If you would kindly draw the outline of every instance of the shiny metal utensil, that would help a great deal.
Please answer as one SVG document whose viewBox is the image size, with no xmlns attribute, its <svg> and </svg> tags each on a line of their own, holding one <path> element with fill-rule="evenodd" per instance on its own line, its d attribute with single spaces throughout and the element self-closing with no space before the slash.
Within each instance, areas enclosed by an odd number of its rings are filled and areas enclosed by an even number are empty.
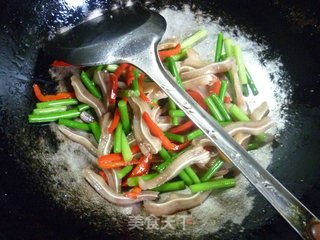
<svg viewBox="0 0 320 240">
<path fill-rule="evenodd" d="M 71 64 L 88 66 L 105 64 L 126 62 L 134 65 L 141 69 L 163 89 L 167 94 L 208 137 L 217 147 L 224 156 L 229 159 L 289 223 L 299 234 L 303 239 L 320 239 L 320 224 L 318 219 L 278 181 L 267 171 L 263 168 L 213 120 L 211 116 L 207 113 L 182 89 L 163 67 L 157 53 L 157 46 L 166 29 L 166 22 L 162 15 L 137 6 L 115 10 L 104 14 L 74 27 L 66 32 L 58 35 L 45 47 L 47 51 L 58 59 L 65 61 Z"/>
</svg>

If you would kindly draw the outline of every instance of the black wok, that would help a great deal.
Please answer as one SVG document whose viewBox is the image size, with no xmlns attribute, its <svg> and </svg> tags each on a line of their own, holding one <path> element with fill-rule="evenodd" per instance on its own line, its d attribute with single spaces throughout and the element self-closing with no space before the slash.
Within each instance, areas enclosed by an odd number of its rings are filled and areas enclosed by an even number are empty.
<svg viewBox="0 0 320 240">
<path fill-rule="evenodd" d="M 137 230 L 129 231 L 126 225 L 128 220 L 117 214 L 110 216 L 101 214 L 102 205 L 94 208 L 78 203 L 76 195 L 58 193 L 54 196 L 51 189 L 66 189 L 66 182 L 58 182 L 51 178 L 54 170 L 35 157 L 39 151 L 44 151 L 48 154 L 57 152 L 59 141 L 47 126 L 32 126 L 27 123 L 27 115 L 32 109 L 35 99 L 32 90 L 32 85 L 36 80 L 44 89 L 53 90 L 55 86 L 48 74 L 48 68 L 52 60 L 44 55 L 41 49 L 41 43 L 59 27 L 81 22 L 88 12 L 97 8 L 110 8 L 113 3 L 92 0 L 86 1 L 85 8 L 67 9 L 63 1 L 23 1 L 13 0 L 2 3 L 0 13 L 1 38 L 0 45 L 0 172 L 0 239 L 105 239 L 109 238 L 126 239 L 156 239 L 160 238 L 173 239 L 163 231 L 146 232 Z M 290 78 L 290 84 L 293 90 L 292 102 L 286 111 L 289 122 L 273 144 L 273 161 L 268 170 L 317 215 L 320 216 L 320 173 L 320 110 L 319 106 L 320 84 L 320 18 L 318 11 L 320 4 L 316 1 L 218 1 L 193 1 L 193 10 L 201 9 L 205 13 L 215 18 L 221 17 L 221 24 L 227 26 L 238 25 L 241 30 L 251 35 L 253 40 L 270 46 L 260 57 L 261 62 L 281 56 L 284 70 L 288 75 L 283 77 L 283 82 Z M 250 187 L 250 194 L 255 197 L 253 210 L 240 226 L 227 222 L 224 228 L 213 234 L 204 236 L 179 234 L 179 238 L 230 239 L 299 239 L 299 237 L 275 211 L 254 189 Z M 176 1 L 156 1 L 145 4 L 149 7 L 161 8 L 168 5 L 179 9 L 183 4 Z M 71 171 L 62 164 L 59 171 L 66 172 Z"/>
</svg>

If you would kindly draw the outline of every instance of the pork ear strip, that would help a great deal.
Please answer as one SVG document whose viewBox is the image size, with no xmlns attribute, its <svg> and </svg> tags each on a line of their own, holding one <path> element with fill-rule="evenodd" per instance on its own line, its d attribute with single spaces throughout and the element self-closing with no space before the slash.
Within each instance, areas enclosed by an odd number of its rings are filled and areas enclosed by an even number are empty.
<svg viewBox="0 0 320 240">
<path fill-rule="evenodd" d="M 100 123 L 101 133 L 101 135 L 98 146 L 98 157 L 105 155 L 110 154 L 114 141 L 114 134 L 109 134 L 108 129 L 110 126 L 112 122 L 112 118 L 110 113 L 107 113 L 103 115 L 102 120 Z M 108 183 L 109 185 L 115 192 L 120 193 L 121 191 L 121 181 L 122 180 L 117 177 L 117 172 L 121 169 L 119 168 L 116 168 L 112 169 L 108 169 L 104 170 L 108 179 Z"/>
<path fill-rule="evenodd" d="M 146 112 L 150 115 L 152 115 L 151 112 L 150 104 L 146 102 L 140 98 L 128 98 L 128 102 L 133 110 L 134 114 L 133 118 L 133 122 L 132 129 L 136 140 L 139 146 L 141 151 L 144 155 L 148 155 L 149 153 L 154 154 L 158 153 L 160 151 L 161 147 L 161 143 L 160 139 L 156 137 L 151 134 L 150 130 L 145 122 L 142 118 L 142 113 Z M 156 122 L 155 118 L 151 119 L 155 122 Z"/>
<path fill-rule="evenodd" d="M 171 39 L 167 39 L 163 42 L 158 45 L 158 51 L 174 48 L 179 44 L 179 39 L 175 38 L 169 38 Z"/>
<path fill-rule="evenodd" d="M 241 84 L 238 76 L 236 63 L 234 58 L 228 58 L 224 61 L 220 62 L 215 62 L 198 69 L 191 71 L 184 72 L 180 74 L 181 80 L 183 81 L 208 74 L 215 74 L 222 73 L 226 72 L 230 70 L 234 81 L 234 88 L 236 96 L 235 103 L 236 101 L 237 106 L 247 113 L 248 111 L 247 105 L 243 96 Z"/>
<path fill-rule="evenodd" d="M 112 119 L 113 120 L 110 113 L 107 113 L 103 115 L 102 120 L 100 123 L 101 134 L 98 146 L 98 157 L 101 157 L 99 156 L 110 154 L 111 150 L 113 146 L 114 140 L 114 135 L 109 133 L 108 130 L 108 129 L 112 123 Z"/>
<path fill-rule="evenodd" d="M 258 121 L 262 119 L 262 118 L 267 116 L 269 114 L 269 110 L 268 106 L 266 102 L 263 102 L 262 104 L 255 109 L 253 111 L 251 115 L 250 114 L 250 119 L 253 121 Z"/>
<path fill-rule="evenodd" d="M 91 141 L 87 138 L 79 134 L 75 131 L 69 128 L 62 125 L 58 125 L 58 128 L 60 132 L 61 132 L 71 140 L 80 144 L 84 146 L 89 152 L 95 156 L 97 156 L 97 149 L 96 144 Z"/>
<path fill-rule="evenodd" d="M 257 135 L 264 132 L 270 128 L 275 124 L 272 122 L 270 117 L 265 117 L 259 121 L 245 122 L 235 122 L 230 124 L 223 128 L 232 136 L 239 132 L 246 133 L 254 135 Z"/>
<path fill-rule="evenodd" d="M 265 117 L 269 114 L 269 109 L 266 102 L 263 102 L 262 104 L 253 111 L 250 117 L 251 120 L 254 121 L 258 121 Z M 251 136 L 251 135 L 247 133 L 239 132 L 238 134 L 237 132 L 234 136 L 235 141 L 237 142 L 246 149 Z"/>
<path fill-rule="evenodd" d="M 193 48 L 189 48 L 188 50 L 187 48 L 187 58 L 183 61 L 181 62 L 181 66 L 189 66 L 195 68 L 199 68 L 203 67 L 208 64 L 207 63 L 201 60 L 199 53 L 196 52 Z"/>
<path fill-rule="evenodd" d="M 211 192 L 212 191 L 206 191 L 204 192 L 199 192 L 195 194 L 184 195 L 180 194 L 175 194 L 176 196 L 162 203 L 160 203 L 153 201 L 145 201 L 144 203 L 144 207 L 146 211 L 148 214 L 152 214 L 156 216 L 163 216 L 173 214 L 177 212 L 190 209 L 200 205 L 207 199 Z"/>
<path fill-rule="evenodd" d="M 94 109 L 99 119 L 99 121 L 101 121 L 103 114 L 106 113 L 106 109 L 100 100 L 93 96 L 86 88 L 81 81 L 77 76 L 73 75 L 71 78 L 71 84 L 73 87 L 74 88 L 77 99 L 81 102 L 87 104 Z"/>
<path fill-rule="evenodd" d="M 110 108 L 109 107 L 109 98 L 111 90 L 111 85 L 110 76 L 108 72 L 106 71 L 95 71 L 93 75 L 93 80 L 96 85 L 100 88 L 103 97 L 102 102 L 106 109 Z"/>
<path fill-rule="evenodd" d="M 171 163 L 167 166 L 165 170 L 154 178 L 148 181 L 145 181 L 141 178 L 139 178 L 139 185 L 142 190 L 151 189 L 159 186 L 170 180 L 176 176 L 186 167 L 196 163 L 206 163 L 210 160 L 210 156 L 209 152 L 205 150 L 202 146 L 194 146 L 193 148 L 187 151 L 178 157 Z"/>
<path fill-rule="evenodd" d="M 136 199 L 133 199 L 126 197 L 122 194 L 116 193 L 111 187 L 107 185 L 104 179 L 93 171 L 89 169 L 86 168 L 82 170 L 82 173 L 87 182 L 104 198 L 110 202 L 117 205 L 127 206 L 130 205 L 146 200 L 153 200 L 157 198 L 158 194 L 157 192 L 153 191 L 142 191 L 138 196 Z"/>
</svg>

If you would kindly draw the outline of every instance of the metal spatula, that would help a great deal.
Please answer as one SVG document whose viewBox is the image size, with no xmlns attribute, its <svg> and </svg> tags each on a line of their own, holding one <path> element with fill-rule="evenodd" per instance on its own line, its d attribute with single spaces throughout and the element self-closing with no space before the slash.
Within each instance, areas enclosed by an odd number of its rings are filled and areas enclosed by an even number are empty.
<svg viewBox="0 0 320 240">
<path fill-rule="evenodd" d="M 308 239 L 320 239 L 320 224 L 317 218 L 266 170 L 262 167 L 214 121 L 212 117 L 199 106 L 177 83 L 167 72 L 163 67 L 157 53 L 157 46 L 166 29 L 166 21 L 160 14 L 137 6 L 116 10 L 82 23 L 62 34 L 57 35 L 53 40 L 48 43 L 46 50 L 58 60 L 62 60 L 74 65 L 90 66 L 111 63 L 119 63 L 126 62 L 134 65 L 143 71 L 160 86 L 163 90 L 207 136 L 217 147 L 224 156 L 230 160 L 303 238 Z"/>
</svg>

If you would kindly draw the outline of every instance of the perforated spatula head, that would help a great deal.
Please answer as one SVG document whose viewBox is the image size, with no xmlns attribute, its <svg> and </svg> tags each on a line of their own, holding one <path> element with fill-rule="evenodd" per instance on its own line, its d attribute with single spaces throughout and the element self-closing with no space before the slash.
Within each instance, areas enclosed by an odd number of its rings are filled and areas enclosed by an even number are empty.
<svg viewBox="0 0 320 240">
<path fill-rule="evenodd" d="M 157 43 L 161 40 L 166 28 L 166 22 L 163 16 L 136 5 L 126 8 L 105 12 L 100 16 L 80 24 L 63 33 L 58 35 L 46 45 L 46 50 L 57 59 L 65 61 L 73 65 L 82 65 L 87 66 L 121 62 L 129 60 L 147 50 L 153 51 Z"/>
</svg>

